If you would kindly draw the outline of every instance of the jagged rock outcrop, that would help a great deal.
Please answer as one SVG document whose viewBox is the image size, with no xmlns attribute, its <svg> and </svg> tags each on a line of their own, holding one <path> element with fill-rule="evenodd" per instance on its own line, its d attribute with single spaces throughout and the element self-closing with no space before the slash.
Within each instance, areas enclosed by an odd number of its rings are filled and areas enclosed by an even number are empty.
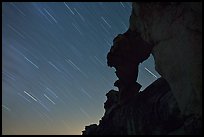
<svg viewBox="0 0 204 137">
<path fill-rule="evenodd" d="M 181 2 L 151 3 L 133 2 L 132 7 L 133 7 L 130 19 L 130 25 L 129 29 L 126 33 L 118 35 L 113 41 L 113 45 L 107 57 L 108 61 L 108 66 L 116 68 L 116 74 L 119 79 L 113 84 L 118 87 L 119 91 L 111 90 L 107 95 L 107 100 L 104 105 L 105 113 L 98 125 L 94 124 L 86 127 L 85 131 L 83 131 L 83 135 L 145 135 L 173 135 L 177 134 L 184 135 L 198 135 L 202 133 L 202 76 L 202 4 L 198 2 Z M 138 64 L 148 58 L 151 51 L 155 60 L 155 67 L 161 77 L 154 82 L 143 91 L 139 92 L 141 85 L 137 82 Z"/>
<path fill-rule="evenodd" d="M 134 134 L 141 135 L 154 135 L 169 134 L 174 131 L 178 128 L 182 126 L 183 122 L 177 103 L 172 93 L 168 84 L 165 79 L 160 78 L 154 82 L 143 91 L 138 93 L 133 94 L 132 99 L 121 105 L 117 103 L 114 103 L 114 107 L 107 113 L 107 109 L 104 116 L 100 121 L 98 126 L 94 125 L 95 126 L 86 127 L 86 131 L 83 131 L 83 135 L 136 135 Z M 115 94 L 109 93 L 114 98 Z"/>
</svg>

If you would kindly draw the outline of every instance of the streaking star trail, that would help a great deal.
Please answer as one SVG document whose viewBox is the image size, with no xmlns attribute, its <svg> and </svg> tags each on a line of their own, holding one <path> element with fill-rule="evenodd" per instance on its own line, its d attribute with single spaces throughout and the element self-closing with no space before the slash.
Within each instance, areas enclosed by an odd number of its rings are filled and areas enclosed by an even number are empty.
<svg viewBox="0 0 204 137">
<path fill-rule="evenodd" d="M 2 5 L 2 105 L 2 135 L 81 135 L 85 125 L 92 123 L 99 123 L 98 119 L 103 115 L 104 111 L 103 104 L 106 99 L 105 94 L 110 90 L 115 88 L 112 84 L 117 78 L 114 74 L 115 70 L 108 67 L 106 57 L 109 50 L 113 43 L 112 41 L 118 34 L 126 32 L 129 26 L 129 18 L 131 14 L 131 2 L 33 2 L 3 2 Z M 144 88 L 150 84 L 159 75 L 155 73 L 153 57 L 151 56 L 140 69 L 138 80 Z M 143 68 L 145 67 L 151 69 L 155 76 L 151 76 L 148 71 Z"/>
</svg>

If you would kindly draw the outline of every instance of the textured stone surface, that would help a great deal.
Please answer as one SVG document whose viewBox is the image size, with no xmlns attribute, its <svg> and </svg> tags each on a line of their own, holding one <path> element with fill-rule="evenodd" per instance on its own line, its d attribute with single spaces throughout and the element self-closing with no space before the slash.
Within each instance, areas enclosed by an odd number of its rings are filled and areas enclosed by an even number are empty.
<svg viewBox="0 0 204 137">
<path fill-rule="evenodd" d="M 139 31 L 144 40 L 154 45 L 153 51 L 152 51 L 155 61 L 155 67 L 159 74 L 167 80 L 171 87 L 172 91 L 175 96 L 181 110 L 184 115 L 189 115 L 193 114 L 201 116 L 202 104 L 201 106 L 202 98 L 202 56 L 202 4 L 198 2 L 191 2 L 161 3 L 133 3 L 133 9 L 132 14 L 130 18 L 130 29 Z"/>
</svg>

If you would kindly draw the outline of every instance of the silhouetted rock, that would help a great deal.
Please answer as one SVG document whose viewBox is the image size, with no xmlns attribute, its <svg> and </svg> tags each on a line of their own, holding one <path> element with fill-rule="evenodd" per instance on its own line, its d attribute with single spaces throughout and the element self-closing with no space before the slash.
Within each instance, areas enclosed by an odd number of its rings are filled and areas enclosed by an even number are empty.
<svg viewBox="0 0 204 137">
<path fill-rule="evenodd" d="M 107 98 L 107 100 L 104 104 L 105 114 L 111 112 L 111 111 L 114 107 L 115 106 L 118 104 L 118 98 L 119 94 L 118 96 L 118 91 L 112 90 L 110 91 L 106 94 Z"/>
<path fill-rule="evenodd" d="M 116 69 L 116 74 L 119 79 L 121 82 L 122 83 L 128 86 L 128 85 L 133 83 L 137 80 L 138 72 L 138 67 L 139 63 L 143 62 L 144 60 L 148 58 L 151 52 L 152 48 L 152 46 L 141 39 L 140 35 L 135 31 L 128 30 L 127 32 L 123 34 L 119 34 L 113 41 L 113 45 L 110 50 L 110 51 L 107 55 L 107 62 L 108 66 L 117 68 Z"/>
<path fill-rule="evenodd" d="M 165 134 L 169 134 L 178 128 L 182 126 L 183 122 L 180 112 L 175 99 L 173 95 L 167 82 L 162 78 L 160 78 L 154 82 L 143 91 L 136 94 L 128 101 L 121 105 L 116 103 L 111 112 L 105 114 L 98 126 L 94 128 L 95 130 L 88 135 L 94 134 L 101 135 L 131 135 L 135 134 L 138 135 Z"/>
<path fill-rule="evenodd" d="M 115 84 L 119 89 L 119 103 L 121 103 L 129 99 L 130 96 L 140 90 L 141 86 L 140 84 L 136 82 L 138 74 L 138 69 L 139 63 L 141 63 L 150 56 L 151 51 L 153 46 L 142 40 L 138 32 L 129 30 L 123 34 L 119 34 L 113 41 L 113 45 L 110 50 L 110 51 L 107 55 L 107 62 L 108 66 L 113 67 L 115 67 L 116 71 L 116 76 L 120 79 L 118 80 L 117 80 Z M 134 88 L 134 93 L 132 89 L 132 88 Z"/>
<path fill-rule="evenodd" d="M 105 113 L 98 125 L 93 125 L 87 128 L 83 131 L 83 135 L 200 135 L 202 132 L 202 81 L 202 22 L 202 4 L 194 2 L 189 3 L 185 2 L 149 3 L 133 2 L 133 6 L 132 13 L 130 17 L 130 25 L 128 30 L 125 34 L 120 34 L 113 40 L 113 44 L 107 56 L 107 64 L 111 67 L 115 67 L 116 71 L 116 75 L 119 79 L 114 84 L 114 86 L 118 87 L 119 91 L 112 90 L 106 94 L 108 100 L 104 103 Z M 138 74 L 138 65 L 146 59 L 148 58 L 151 52 L 154 56 L 156 68 L 161 77 L 155 81 L 141 92 L 140 91 L 141 85 L 136 82 Z"/>
<path fill-rule="evenodd" d="M 82 131 L 83 135 L 94 135 L 97 128 L 97 124 L 93 124 L 85 127 L 85 131 Z"/>
</svg>

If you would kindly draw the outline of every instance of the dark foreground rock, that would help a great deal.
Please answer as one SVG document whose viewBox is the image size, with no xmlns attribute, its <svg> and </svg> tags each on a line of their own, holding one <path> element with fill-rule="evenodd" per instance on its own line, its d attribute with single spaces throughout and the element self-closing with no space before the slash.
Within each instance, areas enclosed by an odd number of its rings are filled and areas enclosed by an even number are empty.
<svg viewBox="0 0 204 137">
<path fill-rule="evenodd" d="M 157 135 L 180 134 L 184 134 L 185 130 L 183 129 L 188 127 L 184 125 L 186 119 L 181 114 L 175 99 L 166 80 L 162 78 L 160 78 L 154 82 L 143 91 L 132 95 L 130 99 L 123 104 L 119 104 L 114 101 L 117 97 L 116 93 L 109 94 L 109 98 L 106 102 L 113 102 L 112 108 L 106 109 L 105 115 L 103 117 L 100 121 L 99 125 L 94 124 L 86 127 L 85 131 L 83 131 L 83 135 Z M 191 120 L 188 118 L 190 123 L 194 122 L 194 131 L 190 130 L 189 129 L 189 134 L 201 134 L 195 131 L 199 131 L 199 119 L 195 120 Z M 112 94 L 113 101 L 109 100 Z M 113 92 L 112 90 L 109 92 Z M 189 128 L 192 129 L 192 127 Z"/>
</svg>

